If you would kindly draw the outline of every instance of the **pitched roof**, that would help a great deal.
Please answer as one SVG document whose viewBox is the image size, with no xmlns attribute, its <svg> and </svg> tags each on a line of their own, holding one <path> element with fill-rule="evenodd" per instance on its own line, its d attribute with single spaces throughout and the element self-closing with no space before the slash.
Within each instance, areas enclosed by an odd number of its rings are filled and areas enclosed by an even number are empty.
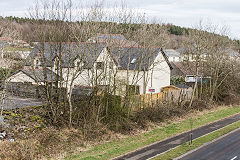
<svg viewBox="0 0 240 160">
<path fill-rule="evenodd" d="M 159 52 L 156 52 L 156 48 L 155 50 L 151 50 L 143 48 L 126 48 L 128 47 L 123 48 L 115 47 L 117 48 L 113 48 L 112 52 L 111 52 L 117 63 L 118 63 L 119 69 L 128 70 L 126 69 L 133 70 L 147 70 L 153 62 Z"/>
<path fill-rule="evenodd" d="M 31 65 L 31 62 L 35 56 L 42 57 L 43 51 L 46 58 L 47 66 L 50 67 L 54 65 L 54 58 L 61 56 L 62 63 L 62 67 L 74 67 L 74 61 L 78 58 L 82 58 L 85 63 L 85 68 L 91 68 L 104 48 L 108 48 L 109 53 L 120 69 L 127 70 L 127 69 L 132 70 L 147 70 L 154 62 L 159 53 L 163 55 L 169 66 L 171 69 L 171 64 L 169 63 L 167 58 L 165 54 L 160 47 L 154 48 L 132 47 L 110 47 L 104 43 L 60 43 L 62 44 L 56 43 L 44 43 L 44 45 L 38 43 L 27 59 L 26 65 Z"/>
<path fill-rule="evenodd" d="M 179 70 L 183 73 L 181 74 L 180 72 L 180 75 L 196 75 L 196 62 L 187 62 L 189 63 L 183 62 L 173 62 L 171 63 L 174 69 L 172 70 Z M 199 73 L 199 75 L 203 74 L 203 68 L 199 67 L 198 75 Z"/>
<path fill-rule="evenodd" d="M 181 54 L 186 54 L 188 51 L 188 49 L 184 47 L 181 48 L 179 48 L 175 50 Z"/>
<path fill-rule="evenodd" d="M 41 69 L 33 69 L 35 70 L 29 69 L 21 69 L 23 70 L 19 70 L 17 73 L 21 71 L 25 74 L 33 79 L 37 82 L 45 82 L 45 81 L 49 82 L 53 82 L 60 79 L 60 77 L 55 73 L 48 69 L 45 70 Z M 46 79 L 44 78 L 44 74 L 46 74 Z"/>
<path fill-rule="evenodd" d="M 183 76 L 186 74 L 182 73 L 184 72 L 180 70 L 175 64 L 176 63 L 171 62 L 171 65 L 173 69 L 171 71 L 171 77 L 179 76 Z"/>
<path fill-rule="evenodd" d="M 80 56 L 84 58 L 84 61 L 88 62 L 86 67 L 90 68 L 92 64 L 97 58 L 100 54 L 105 46 L 104 44 L 94 43 L 82 43 L 78 44 L 74 43 L 44 43 L 44 45 L 38 43 L 27 59 L 26 61 L 26 65 L 31 65 L 31 62 L 35 56 L 37 56 L 41 57 L 43 53 L 46 59 L 47 66 L 49 67 L 54 65 L 54 59 L 61 56 L 62 63 L 62 67 L 73 67 L 75 63 L 73 63 L 76 58 Z"/>
<path fill-rule="evenodd" d="M 120 34 L 101 34 L 95 37 L 90 38 L 88 41 L 98 43 L 105 43 L 109 46 L 114 47 L 140 47 L 140 46 L 137 42 L 128 40 L 122 35 Z"/>
<path fill-rule="evenodd" d="M 123 48 L 119 47 L 114 47 L 111 53 L 118 64 L 119 65 L 119 69 L 125 70 L 129 69 L 130 70 L 148 70 L 149 68 L 154 62 L 156 58 L 159 54 L 163 54 L 163 55 L 169 66 L 171 69 L 171 64 L 169 63 L 167 58 L 161 48 L 147 48 L 139 47 L 141 48 L 135 47 L 127 47 Z"/>
<path fill-rule="evenodd" d="M 167 56 L 170 57 L 181 57 L 181 54 L 175 50 L 173 49 L 165 49 L 164 51 Z"/>
</svg>

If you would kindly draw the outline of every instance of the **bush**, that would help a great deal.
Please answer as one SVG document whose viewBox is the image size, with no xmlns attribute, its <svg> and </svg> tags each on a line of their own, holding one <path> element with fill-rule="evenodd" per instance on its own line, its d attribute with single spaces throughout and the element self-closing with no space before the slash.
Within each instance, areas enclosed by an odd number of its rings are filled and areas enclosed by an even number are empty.
<svg viewBox="0 0 240 160">
<path fill-rule="evenodd" d="M 158 106 L 145 108 L 137 112 L 136 111 L 136 115 L 135 119 L 138 124 L 139 125 L 143 127 L 143 128 L 146 127 L 147 122 L 158 122 L 163 121 L 167 119 L 175 116 L 179 116 L 183 115 L 188 111 L 187 109 L 183 107 L 183 108 L 180 107 L 176 104 L 175 104 L 170 107 L 166 106 Z"/>
<path fill-rule="evenodd" d="M 10 69 L 8 69 L 0 68 L 0 81 L 2 81 L 6 79 L 9 72 L 12 73 L 16 70 Z"/>
<path fill-rule="evenodd" d="M 123 132 L 131 130 L 133 128 L 133 124 L 129 118 L 129 110 L 128 106 L 122 105 L 122 99 L 120 96 L 112 95 L 105 95 L 104 100 L 105 107 L 105 111 L 102 116 L 103 117 L 105 117 L 103 122 L 109 126 L 109 129 L 116 131 Z"/>
</svg>

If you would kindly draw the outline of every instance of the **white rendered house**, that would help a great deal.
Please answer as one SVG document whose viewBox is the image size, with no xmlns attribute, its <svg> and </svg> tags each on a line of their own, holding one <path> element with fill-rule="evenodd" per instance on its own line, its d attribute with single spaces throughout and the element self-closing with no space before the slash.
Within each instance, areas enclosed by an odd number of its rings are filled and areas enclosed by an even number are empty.
<svg viewBox="0 0 240 160">
<path fill-rule="evenodd" d="M 170 85 L 170 74 L 171 66 L 166 56 L 161 48 L 124 47 L 110 47 L 106 44 L 100 43 L 82 43 L 78 44 L 74 43 L 45 43 L 43 44 L 38 44 L 29 56 L 25 68 L 33 70 L 45 70 L 42 68 L 47 68 L 48 72 L 48 77 L 50 78 L 54 77 L 54 82 L 60 81 L 59 85 L 66 88 L 70 93 L 74 88 L 85 87 L 93 87 L 97 86 L 102 87 L 107 87 L 111 90 L 114 90 L 114 94 L 123 95 L 128 90 L 134 90 L 134 94 L 157 93 L 161 92 L 161 88 Z M 20 78 L 21 74 L 15 74 L 11 81 L 18 80 L 15 82 L 28 81 L 28 78 Z M 35 83 L 33 80 L 34 74 L 30 71 L 27 76 L 30 77 L 29 81 Z"/>
</svg>

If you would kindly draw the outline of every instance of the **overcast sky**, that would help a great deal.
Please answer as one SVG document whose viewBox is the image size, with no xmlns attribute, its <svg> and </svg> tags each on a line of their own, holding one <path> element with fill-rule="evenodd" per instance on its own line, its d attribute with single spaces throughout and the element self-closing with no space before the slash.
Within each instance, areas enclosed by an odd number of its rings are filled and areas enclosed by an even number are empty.
<svg viewBox="0 0 240 160">
<path fill-rule="evenodd" d="M 223 25 L 227 25 L 231 31 L 230 36 L 234 38 L 240 39 L 240 0 L 125 0 L 125 1 L 129 7 L 134 8 L 140 9 L 141 11 L 145 12 L 147 16 L 155 17 L 163 22 L 167 23 L 171 23 L 177 25 L 187 27 L 191 27 L 196 26 L 200 19 L 210 21 L 215 24 L 223 26 Z M 27 9 L 33 4 L 35 0 L 0 0 L 0 4 L 1 8 L 0 13 L 1 16 L 26 16 Z M 80 2 L 82 0 L 72 0 L 76 2 Z M 111 0 L 105 0 L 110 4 Z M 92 2 L 95 0 L 87 0 Z"/>
</svg>

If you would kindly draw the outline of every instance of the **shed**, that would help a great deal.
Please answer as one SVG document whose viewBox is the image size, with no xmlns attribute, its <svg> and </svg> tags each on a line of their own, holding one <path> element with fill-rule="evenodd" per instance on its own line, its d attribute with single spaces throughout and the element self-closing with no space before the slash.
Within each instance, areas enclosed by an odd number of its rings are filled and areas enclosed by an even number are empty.
<svg viewBox="0 0 240 160">
<path fill-rule="evenodd" d="M 181 90 L 181 89 L 173 85 L 169 85 L 169 86 L 162 87 L 162 92 L 170 92 L 168 91 L 172 92 L 170 91 L 176 91 Z"/>
</svg>

